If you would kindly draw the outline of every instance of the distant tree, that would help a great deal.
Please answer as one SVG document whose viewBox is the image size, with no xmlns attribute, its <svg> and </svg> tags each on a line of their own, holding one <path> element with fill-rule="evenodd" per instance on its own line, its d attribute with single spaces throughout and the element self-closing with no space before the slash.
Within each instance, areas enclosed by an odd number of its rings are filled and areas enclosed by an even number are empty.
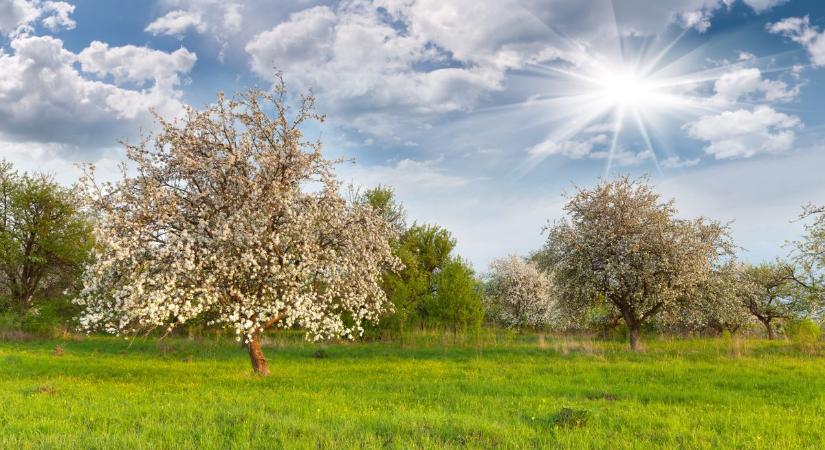
<svg viewBox="0 0 825 450">
<path fill-rule="evenodd" d="M 483 320 L 484 314 L 482 287 L 479 281 L 475 278 L 473 270 L 466 262 L 459 258 L 454 258 L 436 273 L 433 278 L 433 293 L 429 298 L 426 305 L 429 320 L 450 327 L 455 333 L 459 330 L 477 329 Z"/>
<path fill-rule="evenodd" d="M 451 261 L 451 253 L 457 243 L 448 231 L 438 226 L 413 224 L 400 238 L 396 253 L 404 268 L 396 273 L 388 273 L 385 279 L 387 294 L 395 308 L 397 326 L 403 327 L 415 322 L 423 325 L 428 319 L 428 306 L 432 305 L 431 299 L 435 291 L 434 280 L 435 274 L 446 267 Z"/>
<path fill-rule="evenodd" d="M 743 304 L 748 310 L 765 328 L 769 339 L 775 339 L 775 330 L 774 325 L 777 319 L 792 320 L 803 316 L 810 306 L 807 300 L 807 290 L 797 280 L 795 269 L 791 264 L 777 260 L 773 262 L 747 266 L 741 271 L 741 280 L 740 297 Z"/>
<path fill-rule="evenodd" d="M 554 273 L 559 292 L 559 305 L 572 315 L 581 316 L 603 300 L 621 315 L 628 328 L 631 349 L 639 351 L 642 325 L 687 297 L 685 293 L 694 290 L 705 281 L 719 261 L 719 257 L 732 251 L 727 226 L 701 218 L 691 220 L 677 219 L 673 201 L 661 202 L 660 197 L 644 179 L 636 180 L 622 177 L 613 181 L 605 181 L 590 189 L 580 189 L 568 199 L 564 209 L 569 217 L 547 227 L 547 242 L 540 260 Z"/>
<path fill-rule="evenodd" d="M 76 287 L 85 264 L 89 261 L 93 240 L 90 223 L 80 208 L 75 190 L 61 186 L 48 176 L 42 175 L 18 174 L 8 162 L 0 161 L 0 287 L 9 296 L 14 309 L 22 315 L 44 297 L 59 295 L 66 289 Z"/>
<path fill-rule="evenodd" d="M 799 219 L 807 221 L 804 226 L 804 235 L 799 241 L 795 242 L 795 261 L 801 270 L 795 274 L 797 281 L 806 287 L 809 298 L 809 307 L 820 320 L 825 320 L 825 206 L 806 205 Z"/>
<path fill-rule="evenodd" d="M 510 255 L 504 258 L 496 259 L 491 263 L 486 285 L 486 298 L 491 317 L 507 327 L 521 329 L 527 327 L 537 328 L 549 325 L 553 322 L 554 304 L 553 288 L 550 276 L 540 270 L 534 262 L 526 260 L 515 255 Z"/>
<path fill-rule="evenodd" d="M 665 312 L 665 321 L 668 326 L 675 326 L 680 329 L 721 333 L 725 331 L 735 333 L 753 320 L 751 313 L 744 305 L 742 299 L 745 286 L 741 278 L 741 265 L 732 260 L 727 263 L 713 270 L 710 275 L 693 290 L 689 292 L 690 298 L 680 302 L 677 307 Z"/>
<path fill-rule="evenodd" d="M 406 221 L 406 212 L 402 205 L 396 199 L 393 189 L 388 186 L 378 185 L 380 186 L 366 190 L 359 196 L 360 202 L 370 205 L 373 208 L 388 222 L 399 235 L 405 232 L 407 228 Z"/>
<path fill-rule="evenodd" d="M 134 177 L 124 173 L 120 183 L 96 186 L 91 177 L 86 180 L 90 199 L 99 212 L 96 231 L 100 244 L 95 263 L 86 273 L 84 292 L 78 301 L 85 309 L 80 319 L 81 327 L 120 334 L 177 326 L 199 317 L 212 317 L 211 324 L 231 328 L 247 348 L 255 374 L 265 375 L 270 372 L 260 346 L 260 333 L 273 326 L 303 326 L 309 338 L 352 337 L 362 332 L 362 322 L 377 318 L 387 307 L 380 281 L 385 268 L 398 266 L 389 244 L 393 234 L 391 226 L 370 207 L 343 199 L 333 171 L 333 163 L 322 156 L 320 144 L 306 141 L 301 130 L 305 121 L 323 118 L 313 113 L 314 97 L 304 96 L 293 117 L 289 115 L 284 86 L 280 83 L 273 94 L 252 90 L 230 101 L 219 95 L 218 102 L 201 111 L 189 109 L 184 120 L 171 122 L 160 119 L 161 130 L 154 140 L 126 146 L 127 154 L 136 169 Z"/>
</svg>

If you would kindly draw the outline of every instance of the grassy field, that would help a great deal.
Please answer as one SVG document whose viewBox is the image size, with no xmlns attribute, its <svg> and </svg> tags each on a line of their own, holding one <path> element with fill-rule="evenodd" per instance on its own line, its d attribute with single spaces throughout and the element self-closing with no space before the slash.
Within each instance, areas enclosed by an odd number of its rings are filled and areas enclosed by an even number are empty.
<svg viewBox="0 0 825 450">
<path fill-rule="evenodd" d="M 0 448 L 479 448 L 825 448 L 825 358 L 823 348 L 800 349 L 786 342 L 711 340 L 651 341 L 643 354 L 630 354 L 622 343 L 549 338 L 541 344 L 537 336 L 522 336 L 506 341 L 460 344 L 425 339 L 404 345 L 378 343 L 322 346 L 275 338 L 265 349 L 274 374 L 264 380 L 251 375 L 247 356 L 234 342 L 173 340 L 128 342 L 111 338 L 89 338 L 80 340 L 0 342 Z M 63 347 L 63 355 L 55 355 L 55 346 Z"/>
</svg>

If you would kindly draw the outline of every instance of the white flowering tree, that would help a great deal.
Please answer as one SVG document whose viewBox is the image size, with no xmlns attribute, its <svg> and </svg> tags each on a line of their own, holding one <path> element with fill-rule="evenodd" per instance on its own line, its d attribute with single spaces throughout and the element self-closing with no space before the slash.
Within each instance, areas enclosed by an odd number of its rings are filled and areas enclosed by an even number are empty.
<svg viewBox="0 0 825 450">
<path fill-rule="evenodd" d="M 753 322 L 750 312 L 743 303 L 743 296 L 748 288 L 746 283 L 742 278 L 743 265 L 732 259 L 712 271 L 708 277 L 693 290 L 689 292 L 690 297 L 681 302 L 674 308 L 663 311 L 662 323 L 667 326 L 674 326 L 682 330 L 725 332 L 735 333 L 745 326 Z"/>
<path fill-rule="evenodd" d="M 538 269 L 534 263 L 514 255 L 510 255 L 506 257 L 494 260 L 490 265 L 487 283 L 487 296 L 488 308 L 493 318 L 508 327 L 514 328 L 533 327 L 540 327 L 548 325 L 552 322 L 552 318 L 554 306 L 552 284 L 549 276 Z"/>
<path fill-rule="evenodd" d="M 748 265 L 742 268 L 740 276 L 740 299 L 745 308 L 764 326 L 769 339 L 775 339 L 775 321 L 788 320 L 804 317 L 811 313 L 810 289 L 800 282 L 794 266 L 781 260 L 777 260 L 773 262 L 754 265 Z"/>
<path fill-rule="evenodd" d="M 158 328 L 167 330 L 197 318 L 205 318 L 213 325 L 230 328 L 248 349 L 254 371 L 261 376 L 270 373 L 258 339 L 263 331 L 273 326 L 305 328 L 309 338 L 353 337 L 362 332 L 362 322 L 375 319 L 388 305 L 380 284 L 382 271 L 399 266 L 388 243 L 395 232 L 370 206 L 345 200 L 333 172 L 334 163 L 322 157 L 320 143 L 307 141 L 300 130 L 305 122 L 324 118 L 314 113 L 314 97 L 304 96 L 293 114 L 287 109 L 283 82 L 271 93 L 252 90 L 229 101 L 220 95 L 216 103 L 201 111 L 190 109 L 183 119 L 170 122 L 160 119 L 161 132 L 137 145 L 125 144 L 136 175 L 130 176 L 125 168 L 120 182 L 98 184 L 91 169 L 84 180 L 92 206 L 99 212 L 95 233 L 99 243 L 95 263 L 87 270 L 78 303 L 85 308 L 79 321 L 83 329 L 126 335 Z"/>
<path fill-rule="evenodd" d="M 633 350 L 641 350 L 641 330 L 643 325 L 652 321 L 663 313 L 694 297 L 691 293 L 700 287 L 733 250 L 727 225 L 702 218 L 689 220 L 678 218 L 672 201 L 662 201 L 659 194 L 643 179 L 638 180 L 623 177 L 610 181 L 605 181 L 590 189 L 580 189 L 570 197 L 564 207 L 568 217 L 547 228 L 547 243 L 541 255 L 541 262 L 554 272 L 554 280 L 559 290 L 560 307 L 573 317 L 580 316 L 605 302 L 622 317 L 628 328 L 630 345 Z"/>
</svg>

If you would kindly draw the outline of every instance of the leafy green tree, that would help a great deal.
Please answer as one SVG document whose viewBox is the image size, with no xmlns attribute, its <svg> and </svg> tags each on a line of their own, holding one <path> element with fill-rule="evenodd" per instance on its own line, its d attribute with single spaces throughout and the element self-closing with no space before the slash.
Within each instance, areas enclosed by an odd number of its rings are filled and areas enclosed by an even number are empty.
<svg viewBox="0 0 825 450">
<path fill-rule="evenodd" d="M 376 187 L 365 191 L 358 197 L 361 203 L 368 204 L 376 210 L 395 230 L 400 235 L 407 229 L 406 222 L 406 212 L 402 205 L 395 198 L 394 190 L 388 186 L 380 185 Z"/>
<path fill-rule="evenodd" d="M 90 223 L 81 210 L 74 190 L 63 187 L 46 175 L 17 173 L 9 162 L 0 161 L 0 289 L 5 291 L 11 302 L 11 307 L 21 314 L 25 313 L 39 301 L 46 297 L 55 296 L 69 288 L 75 287 L 84 266 L 89 261 L 93 240 Z"/>
<path fill-rule="evenodd" d="M 477 280 L 471 267 L 462 258 L 455 258 L 450 261 L 433 276 L 433 294 L 429 298 L 426 307 L 430 321 L 439 323 L 452 329 L 454 333 L 460 330 L 467 330 L 478 329 L 484 317 L 484 309 L 481 283 Z"/>
<path fill-rule="evenodd" d="M 382 317 L 378 327 L 399 330 L 416 325 L 445 325 L 455 330 L 477 327 L 483 318 L 482 291 L 473 271 L 466 262 L 452 255 L 456 242 L 448 230 L 436 225 L 416 224 L 407 227 L 405 210 L 395 197 L 394 191 L 389 186 L 380 186 L 365 191 L 358 196 L 360 203 L 371 205 L 401 236 L 391 244 L 395 254 L 403 265 L 403 269 L 396 272 L 387 271 L 384 275 L 383 286 L 388 298 L 394 307 L 393 312 Z"/>
<path fill-rule="evenodd" d="M 405 268 L 396 273 L 388 273 L 386 277 L 386 285 L 388 296 L 394 304 L 399 321 L 398 325 L 402 327 L 416 323 L 423 324 L 427 322 L 430 314 L 428 307 L 435 291 L 434 278 L 436 272 L 445 268 L 451 260 L 450 255 L 456 244 L 455 240 L 447 230 L 435 225 L 423 225 L 413 224 L 400 238 L 397 254 Z"/>
</svg>

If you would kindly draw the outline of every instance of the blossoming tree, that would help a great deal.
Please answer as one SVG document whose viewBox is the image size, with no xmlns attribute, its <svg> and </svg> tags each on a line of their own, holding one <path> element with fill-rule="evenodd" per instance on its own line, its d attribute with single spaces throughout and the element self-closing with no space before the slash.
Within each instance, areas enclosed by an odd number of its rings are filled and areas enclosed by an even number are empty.
<svg viewBox="0 0 825 450">
<path fill-rule="evenodd" d="M 569 217 L 547 227 L 547 242 L 542 254 L 542 262 L 554 272 L 561 306 L 567 314 L 580 315 L 604 300 L 623 318 L 628 328 L 630 345 L 633 350 L 641 350 L 641 327 L 661 314 L 694 297 L 691 293 L 702 286 L 708 278 L 734 251 L 727 225 L 702 218 L 689 220 L 678 218 L 672 201 L 663 201 L 645 179 L 638 180 L 622 177 L 611 181 L 605 181 L 590 189 L 580 189 L 569 197 L 564 209 Z"/>
<path fill-rule="evenodd" d="M 535 263 L 523 259 L 515 255 L 510 255 L 504 258 L 498 259 L 491 262 L 487 283 L 487 297 L 488 307 L 493 317 L 507 327 L 516 328 L 545 326 L 552 322 L 554 304 L 551 279 L 548 275 L 539 270 Z"/>
<path fill-rule="evenodd" d="M 260 334 L 271 326 L 304 327 L 309 338 L 351 337 L 363 332 L 362 322 L 376 318 L 387 307 L 386 297 L 379 284 L 383 270 L 399 266 L 388 245 L 395 232 L 371 207 L 344 199 L 333 171 L 334 162 L 322 157 L 320 143 L 305 140 L 301 128 L 308 121 L 324 119 L 314 112 L 314 97 L 304 95 L 294 114 L 288 110 L 284 85 L 280 83 L 272 94 L 253 90 L 229 100 L 220 95 L 216 103 L 201 111 L 189 109 L 183 119 L 172 121 L 160 120 L 161 132 L 137 145 L 126 144 L 127 154 L 135 169 L 131 176 L 124 166 L 119 183 L 96 183 L 92 169 L 84 179 L 92 206 L 99 212 L 96 228 L 98 246 L 95 262 L 84 275 L 84 289 L 76 302 L 85 307 L 79 322 L 85 330 L 97 329 L 116 334 L 130 334 L 160 328 L 170 329 L 196 318 L 207 318 L 210 324 L 232 329 L 248 350 L 254 372 L 262 376 L 270 373 L 260 345 Z"/>
</svg>

